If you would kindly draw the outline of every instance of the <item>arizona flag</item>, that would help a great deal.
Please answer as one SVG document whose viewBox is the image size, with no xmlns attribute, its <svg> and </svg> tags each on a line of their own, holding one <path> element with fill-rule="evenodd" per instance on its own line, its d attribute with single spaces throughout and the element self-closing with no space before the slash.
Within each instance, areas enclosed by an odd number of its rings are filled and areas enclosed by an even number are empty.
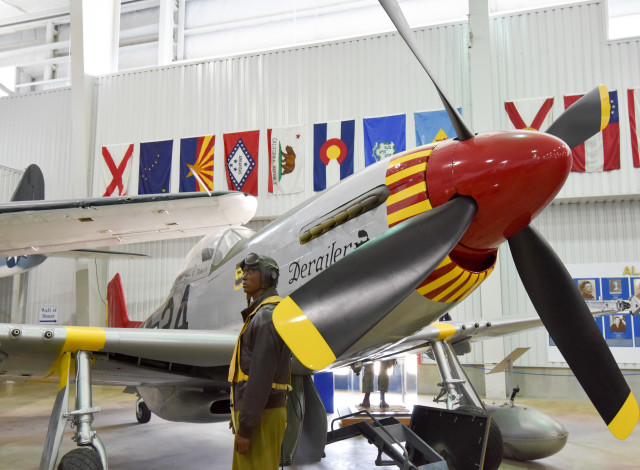
<svg viewBox="0 0 640 470">
<path fill-rule="evenodd" d="M 267 130 L 267 138 L 270 155 L 269 164 L 269 178 L 268 189 L 270 193 L 277 194 L 288 194 L 300 192 L 304 190 L 304 154 L 305 146 L 303 125 L 293 127 L 270 129 Z"/>
<path fill-rule="evenodd" d="M 140 144 L 140 160 L 139 183 L 138 194 L 147 194 L 168 193 L 170 190 L 170 180 L 173 140 L 162 141 L 143 143 Z"/>
<path fill-rule="evenodd" d="M 415 112 L 414 116 L 416 139 L 416 146 L 425 145 L 434 142 L 455 138 L 456 134 L 446 110 L 435 110 L 437 111 Z M 461 108 L 457 108 L 457 112 L 461 113 Z"/>
<path fill-rule="evenodd" d="M 640 123 L 638 120 L 640 117 L 640 88 L 636 88 L 627 90 L 629 117 L 632 155 L 633 165 L 634 168 L 640 168 L 639 138 L 640 134 Z"/>
<path fill-rule="evenodd" d="M 391 116 L 363 119 L 365 154 L 365 166 L 368 166 L 392 155 L 406 150 L 406 116 L 403 114 Z"/>
<path fill-rule="evenodd" d="M 591 172 L 608 171 L 620 169 L 620 151 L 619 118 L 617 91 L 609 91 L 610 114 L 609 122 L 606 128 L 583 143 L 577 146 L 572 149 L 573 161 L 571 172 Z M 565 110 L 583 96 L 581 95 L 564 96 Z"/>
<path fill-rule="evenodd" d="M 509 118 L 515 129 L 538 130 L 536 131 L 545 130 L 553 123 L 553 109 L 554 97 L 547 97 L 545 98 L 536 98 L 517 100 L 505 102 L 505 109 Z"/>
<path fill-rule="evenodd" d="M 252 131 L 224 134 L 226 176 L 229 189 L 243 192 L 257 196 L 258 194 L 258 161 L 259 139 L 259 130 Z"/>
<path fill-rule="evenodd" d="M 134 144 L 124 144 L 122 145 L 112 145 L 101 148 L 101 156 L 103 181 L 101 192 L 103 197 L 114 196 L 123 196 L 128 194 L 128 188 L 130 180 L 132 155 L 134 150 Z"/>
<path fill-rule="evenodd" d="M 323 191 L 326 187 L 338 182 L 354 173 L 354 146 L 355 120 L 337 121 L 325 123 L 314 124 L 314 191 Z"/>
<path fill-rule="evenodd" d="M 215 136 L 201 136 L 203 137 L 187 138 L 181 139 L 180 150 L 180 181 L 179 192 L 201 192 L 213 189 L 214 148 Z"/>
</svg>

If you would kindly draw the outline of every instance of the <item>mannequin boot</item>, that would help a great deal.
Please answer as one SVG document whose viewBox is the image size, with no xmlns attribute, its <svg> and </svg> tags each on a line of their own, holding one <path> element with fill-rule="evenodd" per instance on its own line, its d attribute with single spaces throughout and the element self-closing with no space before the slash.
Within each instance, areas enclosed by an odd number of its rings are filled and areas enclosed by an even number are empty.
<svg viewBox="0 0 640 470">
<path fill-rule="evenodd" d="M 369 394 L 368 392 L 364 394 L 364 398 L 361 404 L 359 405 L 362 407 L 369 408 L 370 406 L 370 392 Z"/>
<path fill-rule="evenodd" d="M 384 398 L 385 392 L 380 392 L 380 408 L 388 408 L 389 406 L 389 405 L 385 400 Z"/>
</svg>

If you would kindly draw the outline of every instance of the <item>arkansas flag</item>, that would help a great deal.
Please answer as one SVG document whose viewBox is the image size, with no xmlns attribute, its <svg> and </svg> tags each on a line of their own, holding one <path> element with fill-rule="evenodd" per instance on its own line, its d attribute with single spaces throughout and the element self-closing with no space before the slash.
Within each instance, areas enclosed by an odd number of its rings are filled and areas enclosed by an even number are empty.
<svg viewBox="0 0 640 470">
<path fill-rule="evenodd" d="M 252 131 L 224 134 L 225 162 L 227 183 L 229 189 L 243 192 L 257 196 L 258 194 L 258 161 L 259 139 L 259 130 Z"/>
<path fill-rule="evenodd" d="M 640 114 L 640 88 L 627 89 L 628 104 L 630 128 L 631 143 L 633 166 L 635 168 L 640 168 L 639 140 L 640 132 L 639 122 Z"/>
<path fill-rule="evenodd" d="M 277 194 L 288 194 L 300 192 L 304 190 L 304 154 L 305 146 L 303 126 L 272 129 L 267 130 L 268 145 L 270 154 L 269 165 L 269 178 L 268 189 L 270 193 Z"/>
<path fill-rule="evenodd" d="M 365 154 L 365 166 L 368 166 L 392 155 L 406 150 L 406 116 L 403 114 L 391 116 L 363 119 Z"/>
<path fill-rule="evenodd" d="M 181 139 L 180 148 L 180 179 L 179 192 L 201 192 L 213 189 L 214 149 L 215 136 L 202 136 L 204 137 L 187 138 Z"/>
<path fill-rule="evenodd" d="M 325 123 L 314 124 L 314 191 L 323 191 L 326 187 L 336 183 L 354 173 L 354 144 L 355 120 L 337 121 Z"/>
<path fill-rule="evenodd" d="M 114 196 L 123 196 L 128 194 L 128 190 L 131 172 L 131 159 L 134 149 L 134 144 L 125 144 L 121 145 L 111 145 L 107 147 L 102 147 L 100 152 L 101 156 L 102 177 L 102 183 L 100 191 L 103 197 Z"/>
<path fill-rule="evenodd" d="M 517 100 L 505 102 L 505 109 L 509 118 L 515 129 L 538 130 L 536 131 L 545 130 L 553 123 L 553 109 L 554 98 L 549 97 L 545 98 L 536 98 Z"/>
<path fill-rule="evenodd" d="M 619 118 L 617 91 L 609 91 L 610 112 L 609 123 L 605 129 L 581 144 L 572 149 L 573 161 L 571 172 L 591 172 L 608 171 L 620 169 L 620 151 Z M 579 99 L 583 95 L 572 95 L 568 96 L 564 96 L 564 104 L 566 109 Z"/>
<path fill-rule="evenodd" d="M 167 140 L 165 141 L 149 142 L 140 144 L 140 158 L 139 181 L 138 194 L 147 194 L 170 193 L 170 183 L 171 165 L 173 146 L 173 140 Z"/>
</svg>

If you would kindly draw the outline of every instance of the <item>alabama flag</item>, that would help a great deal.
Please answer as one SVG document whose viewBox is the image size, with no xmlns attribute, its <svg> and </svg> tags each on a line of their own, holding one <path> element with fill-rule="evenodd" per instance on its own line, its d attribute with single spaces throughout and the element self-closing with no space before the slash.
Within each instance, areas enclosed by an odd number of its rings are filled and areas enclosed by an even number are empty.
<svg viewBox="0 0 640 470">
<path fill-rule="evenodd" d="M 258 194 L 258 160 L 259 138 L 259 130 L 252 131 L 224 134 L 225 163 L 228 188 L 257 196 Z"/>
<path fill-rule="evenodd" d="M 638 138 L 640 135 L 640 129 L 638 120 L 640 117 L 640 88 L 627 89 L 628 104 L 630 128 L 631 145 L 633 165 L 634 168 L 640 168 L 639 142 Z"/>
<path fill-rule="evenodd" d="M 304 129 L 303 125 L 284 128 L 268 129 L 267 133 L 268 145 L 270 154 L 269 165 L 269 178 L 268 189 L 270 193 L 277 194 L 288 194 L 300 192 L 304 190 L 304 152 L 305 148 Z"/>
<path fill-rule="evenodd" d="M 620 146 L 618 102 L 617 91 L 609 91 L 610 112 L 609 123 L 605 129 L 581 144 L 572 149 L 573 159 L 571 172 L 591 172 L 608 171 L 620 169 Z M 564 96 L 565 110 L 583 96 L 581 95 Z"/>
<path fill-rule="evenodd" d="M 314 124 L 314 191 L 321 191 L 352 174 L 354 170 L 354 146 L 355 120 L 334 122 Z"/>
<path fill-rule="evenodd" d="M 100 189 L 100 193 L 103 197 L 114 196 L 123 196 L 128 194 L 128 189 L 130 180 L 132 156 L 134 149 L 134 144 L 123 144 L 106 146 L 101 148 L 99 159 L 101 161 L 102 175 L 102 183 Z"/>
<path fill-rule="evenodd" d="M 505 102 L 505 109 L 510 120 L 515 129 L 537 130 L 538 131 L 547 129 L 553 121 L 553 106 L 554 100 L 551 96 L 544 98 L 538 98 L 524 99 Z"/>
</svg>

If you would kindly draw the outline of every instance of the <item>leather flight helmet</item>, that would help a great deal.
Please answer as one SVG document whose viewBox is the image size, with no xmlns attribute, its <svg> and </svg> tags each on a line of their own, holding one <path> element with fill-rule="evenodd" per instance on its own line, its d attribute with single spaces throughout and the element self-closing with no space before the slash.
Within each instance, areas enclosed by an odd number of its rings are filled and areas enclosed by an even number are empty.
<svg viewBox="0 0 640 470">
<path fill-rule="evenodd" d="M 260 270 L 261 276 L 262 287 L 277 286 L 279 275 L 279 269 L 278 265 L 274 259 L 268 256 L 262 256 L 255 253 L 250 253 L 245 259 L 238 263 L 236 267 L 242 269 L 243 271 L 248 268 Z"/>
</svg>

